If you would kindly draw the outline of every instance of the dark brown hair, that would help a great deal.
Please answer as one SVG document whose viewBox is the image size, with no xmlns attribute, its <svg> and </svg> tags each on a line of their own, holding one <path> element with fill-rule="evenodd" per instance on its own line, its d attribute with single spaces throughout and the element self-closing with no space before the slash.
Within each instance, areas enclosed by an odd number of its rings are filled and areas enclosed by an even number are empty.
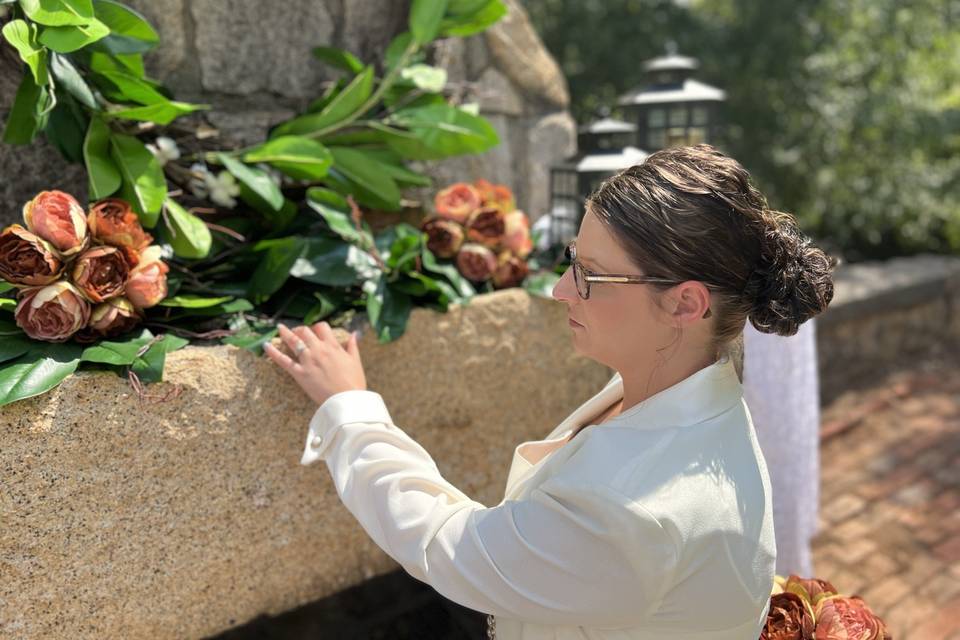
<svg viewBox="0 0 960 640">
<path fill-rule="evenodd" d="M 706 144 L 658 150 L 642 162 L 606 179 L 587 199 L 586 206 L 612 231 L 612 235 L 643 274 L 672 279 L 678 284 L 688 280 L 702 281 L 711 292 L 711 310 L 716 320 L 713 346 L 718 354 L 741 335 L 747 318 L 758 331 L 788 336 L 797 333 L 800 324 L 825 310 L 833 296 L 832 270 L 838 264 L 800 232 L 794 215 L 769 209 L 765 198 L 751 183 L 749 174 L 738 162 Z M 672 287 L 668 284 L 653 284 L 660 292 Z"/>
</svg>

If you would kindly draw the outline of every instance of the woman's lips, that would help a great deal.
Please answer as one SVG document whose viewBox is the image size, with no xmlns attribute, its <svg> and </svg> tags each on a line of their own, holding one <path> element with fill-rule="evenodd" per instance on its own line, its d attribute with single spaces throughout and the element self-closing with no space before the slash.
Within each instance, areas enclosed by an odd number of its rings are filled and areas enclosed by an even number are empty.
<svg viewBox="0 0 960 640">
<path fill-rule="evenodd" d="M 576 327 L 580 327 L 585 326 L 581 324 L 568 317 L 568 322 L 571 326 Z"/>
</svg>

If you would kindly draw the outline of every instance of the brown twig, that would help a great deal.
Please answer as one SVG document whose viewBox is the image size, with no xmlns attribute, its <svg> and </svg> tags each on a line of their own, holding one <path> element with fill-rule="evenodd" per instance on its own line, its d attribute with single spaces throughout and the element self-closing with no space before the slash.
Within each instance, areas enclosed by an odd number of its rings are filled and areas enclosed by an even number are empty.
<svg viewBox="0 0 960 640">
<path fill-rule="evenodd" d="M 351 210 L 351 216 L 359 236 L 363 238 L 363 231 L 361 222 L 362 218 L 362 213 L 360 208 L 354 199 L 352 195 L 347 195 L 347 200 Z M 378 251 L 375 242 L 371 242 L 367 249 L 378 265 L 383 271 L 387 271 L 388 269 Z"/>
</svg>

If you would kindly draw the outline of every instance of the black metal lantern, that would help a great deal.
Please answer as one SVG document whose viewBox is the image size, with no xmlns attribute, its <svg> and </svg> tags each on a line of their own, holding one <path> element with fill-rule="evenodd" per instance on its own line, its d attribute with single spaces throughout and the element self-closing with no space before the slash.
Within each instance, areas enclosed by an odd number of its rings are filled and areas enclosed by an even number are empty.
<svg viewBox="0 0 960 640">
<path fill-rule="evenodd" d="M 609 109 L 604 109 L 599 120 L 578 128 L 578 154 L 550 168 L 550 212 L 534 224 L 534 230 L 540 229 L 542 234 L 538 246 L 542 249 L 564 245 L 576 235 L 584 212 L 583 205 L 587 196 L 598 187 L 604 179 L 615 174 L 621 170 L 643 161 L 649 154 L 635 146 L 637 128 L 634 124 L 609 117 Z"/>
<path fill-rule="evenodd" d="M 677 55 L 673 46 L 669 46 L 667 55 L 646 61 L 644 65 L 648 80 L 647 84 L 621 95 L 616 104 L 623 110 L 625 120 L 637 124 L 637 145 L 652 151 L 674 146 L 697 144 L 702 142 L 715 143 L 720 126 L 720 106 L 725 99 L 725 92 L 690 77 L 700 64 L 695 58 Z"/>
</svg>

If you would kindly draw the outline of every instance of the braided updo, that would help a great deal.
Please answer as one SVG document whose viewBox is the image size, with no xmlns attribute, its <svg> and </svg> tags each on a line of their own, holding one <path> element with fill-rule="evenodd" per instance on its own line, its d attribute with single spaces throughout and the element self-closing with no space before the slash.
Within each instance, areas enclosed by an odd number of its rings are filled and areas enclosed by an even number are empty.
<svg viewBox="0 0 960 640">
<path fill-rule="evenodd" d="M 793 215 L 769 209 L 765 198 L 751 182 L 748 172 L 736 161 L 706 143 L 694 146 L 674 147 L 655 152 L 644 161 L 606 179 L 587 199 L 586 207 L 612 230 L 612 234 L 642 273 L 680 283 L 691 279 L 703 282 L 711 292 L 711 310 L 715 318 L 714 346 L 720 353 L 742 333 L 747 317 L 758 331 L 788 336 L 796 333 L 802 323 L 825 310 L 833 297 L 832 271 L 838 261 L 812 244 L 801 232 Z M 674 285 L 652 285 L 664 291 Z"/>
</svg>

